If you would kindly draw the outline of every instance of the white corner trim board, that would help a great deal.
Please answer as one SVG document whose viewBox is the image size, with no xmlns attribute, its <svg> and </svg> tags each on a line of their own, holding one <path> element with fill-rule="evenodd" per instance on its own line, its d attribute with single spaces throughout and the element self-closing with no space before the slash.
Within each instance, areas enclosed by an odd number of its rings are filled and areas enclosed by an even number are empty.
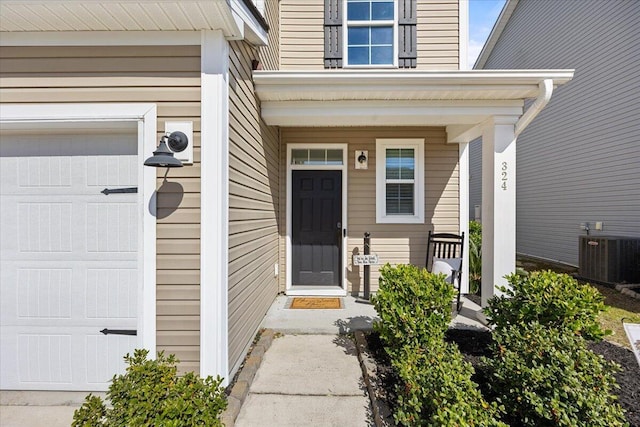
<svg viewBox="0 0 640 427">
<path fill-rule="evenodd" d="M 201 51 L 201 182 L 208 184 L 201 187 L 201 251 L 200 278 L 201 282 L 200 335 L 200 376 L 217 375 L 223 376 L 225 385 L 229 383 L 228 342 L 228 201 L 229 188 L 228 175 L 229 153 L 229 139 L 228 135 L 229 119 L 228 90 L 229 46 L 221 31 L 202 31 Z"/>
</svg>

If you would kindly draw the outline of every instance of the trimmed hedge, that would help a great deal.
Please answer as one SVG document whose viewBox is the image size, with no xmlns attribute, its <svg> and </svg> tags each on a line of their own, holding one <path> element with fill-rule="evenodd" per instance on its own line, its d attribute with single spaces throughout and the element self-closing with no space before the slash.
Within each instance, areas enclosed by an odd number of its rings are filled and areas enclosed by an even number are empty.
<svg viewBox="0 0 640 427">
<path fill-rule="evenodd" d="M 178 378 L 177 371 L 177 360 L 174 355 L 166 356 L 160 351 L 156 360 L 147 360 L 148 351 L 136 349 L 133 356 L 125 355 L 125 361 L 129 364 L 124 375 L 114 376 L 106 396 L 110 402 L 109 408 L 99 397 L 90 394 L 80 408 L 74 412 L 72 427 L 140 427 L 145 426 L 168 427 L 195 426 L 222 426 L 219 417 L 227 405 L 221 378 L 213 379 L 212 377 L 202 378 L 191 372 Z"/>
<path fill-rule="evenodd" d="M 440 341 L 433 341 L 425 348 L 405 347 L 391 363 L 402 381 L 396 388 L 398 399 L 394 417 L 397 423 L 404 426 L 419 426 L 496 427 L 506 427 L 507 425 L 499 421 L 499 410 L 497 404 L 489 404 L 482 396 L 476 384 L 471 380 L 474 370 L 470 363 L 464 361 L 461 353 L 456 345 Z"/>
<path fill-rule="evenodd" d="M 393 416 L 397 423 L 404 426 L 457 426 L 461 427 L 484 426 L 506 426 L 496 419 L 498 413 L 497 405 L 490 405 L 483 399 L 475 383 L 471 381 L 473 367 L 464 361 L 458 347 L 444 342 L 444 335 L 450 324 L 454 287 L 441 275 L 435 275 L 415 266 L 403 265 L 392 267 L 387 264 L 380 271 L 380 289 L 372 300 L 381 320 L 374 325 L 385 345 L 385 350 L 390 356 L 392 365 L 402 382 L 396 389 L 398 398 Z"/>
<path fill-rule="evenodd" d="M 512 425 L 536 427 L 553 426 L 613 427 L 626 425 L 622 409 L 611 392 L 617 386 L 613 374 L 620 368 L 585 348 L 587 342 L 582 338 L 559 329 L 546 327 L 534 321 L 531 325 L 519 324 L 498 329 L 494 332 L 493 359 L 484 359 L 487 377 L 492 379 L 488 385 L 496 400 L 505 406 L 506 419 Z"/>
<path fill-rule="evenodd" d="M 392 352 L 407 346 L 419 347 L 423 343 L 433 340 L 442 340 L 451 320 L 452 303 L 455 291 L 453 286 L 445 280 L 444 275 L 437 275 L 429 273 L 426 269 L 410 265 L 399 265 L 394 268 L 387 264 L 380 268 L 379 291 L 373 296 L 372 301 L 381 320 L 375 323 L 374 327 L 386 344 L 386 348 Z"/>
<path fill-rule="evenodd" d="M 579 283 L 570 276 L 549 271 L 536 271 L 527 276 L 516 274 L 506 276 L 511 288 L 500 288 L 504 295 L 495 297 L 490 300 L 485 312 L 488 321 L 498 329 L 505 328 L 511 325 L 527 325 L 535 321 L 546 327 L 560 329 L 580 335 L 586 339 L 597 340 L 612 332 L 602 330 L 597 320 L 598 315 L 605 310 L 604 299 L 600 293 L 592 286 Z"/>
</svg>

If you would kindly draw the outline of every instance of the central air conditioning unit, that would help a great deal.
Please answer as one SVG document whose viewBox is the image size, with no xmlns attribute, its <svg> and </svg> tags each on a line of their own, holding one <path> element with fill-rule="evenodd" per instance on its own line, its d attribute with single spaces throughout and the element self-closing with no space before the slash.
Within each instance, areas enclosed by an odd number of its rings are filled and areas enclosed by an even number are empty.
<svg viewBox="0 0 640 427">
<path fill-rule="evenodd" d="M 640 238 L 613 236 L 580 236 L 579 245 L 579 274 L 581 278 L 591 281 L 610 284 L 626 282 L 627 283 L 640 283 Z"/>
</svg>

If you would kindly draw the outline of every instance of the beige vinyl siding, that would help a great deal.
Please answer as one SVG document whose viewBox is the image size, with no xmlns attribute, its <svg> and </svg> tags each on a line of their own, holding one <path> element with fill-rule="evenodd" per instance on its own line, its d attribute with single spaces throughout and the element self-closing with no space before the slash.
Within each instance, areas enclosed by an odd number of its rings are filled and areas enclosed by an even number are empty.
<svg viewBox="0 0 640 427">
<path fill-rule="evenodd" d="M 194 121 L 194 165 L 170 171 L 167 184 L 158 178 L 157 263 L 157 349 L 175 353 L 182 362 L 180 369 L 199 371 L 199 308 L 200 160 L 200 46 L 52 47 L 0 47 L 0 100 L 4 103 L 56 103 L 145 102 L 156 103 L 158 116 L 158 140 L 164 130 L 165 120 Z M 159 177 L 165 172 L 158 170 Z"/>
<path fill-rule="evenodd" d="M 279 8 L 280 0 L 265 0 L 265 9 L 264 16 L 269 25 L 268 38 L 268 42 L 267 46 L 261 47 L 259 54 L 260 61 L 264 70 L 278 70 L 280 67 L 280 24 L 279 20 L 280 6 Z"/>
<path fill-rule="evenodd" d="M 280 62 L 282 70 L 317 70 L 324 69 L 324 0 L 280 0 Z"/>
<path fill-rule="evenodd" d="M 317 70 L 324 69 L 324 0 L 280 0 L 280 62 L 282 70 Z M 457 70 L 459 65 L 458 45 L 459 41 L 458 15 L 459 11 L 458 0 L 417 0 L 417 49 L 418 55 L 417 68 L 425 70 Z"/>
<path fill-rule="evenodd" d="M 520 0 L 484 68 L 491 69 L 576 69 L 575 76 L 571 82 L 555 90 L 550 102 L 517 139 L 517 252 L 577 265 L 579 236 L 585 234 L 580 228 L 580 222 L 590 222 L 592 229 L 591 235 L 611 235 L 640 237 L 640 72 L 638 66 L 640 62 L 640 4 L 636 1 L 602 1 L 572 2 L 569 8 L 564 2 Z M 603 232 L 593 230 L 596 221 L 603 221 Z"/>
<path fill-rule="evenodd" d="M 428 70 L 457 70 L 459 66 L 459 0 L 432 0 L 426 1 L 418 0 L 417 7 L 417 69 Z"/>
<path fill-rule="evenodd" d="M 382 263 L 409 263 L 422 266 L 425 262 L 427 234 L 430 229 L 440 232 L 459 232 L 458 149 L 457 144 L 446 144 L 446 130 L 440 127 L 420 128 L 353 128 L 282 128 L 281 133 L 281 195 L 280 208 L 281 249 L 280 268 L 282 272 L 286 271 L 285 245 L 286 241 L 286 180 L 286 144 L 322 144 L 337 143 L 348 144 L 348 168 L 347 179 L 348 187 L 347 216 L 347 273 L 348 291 L 354 293 L 361 291 L 362 273 L 361 268 L 352 266 L 351 256 L 356 250 L 361 254 L 364 232 L 371 232 L 371 250 L 378 254 Z M 425 224 L 376 224 L 376 138 L 423 138 L 425 142 Z M 354 170 L 355 150 L 369 150 L 368 170 Z M 372 267 L 372 290 L 377 290 L 378 268 Z M 285 289 L 285 274 L 280 277 L 280 290 Z"/>
<path fill-rule="evenodd" d="M 278 259 L 278 223 L 279 181 L 278 176 L 279 136 L 277 128 L 266 126 L 259 114 L 259 103 L 254 92 L 251 76 L 251 61 L 258 58 L 258 50 L 245 42 L 231 42 L 230 56 L 229 147 L 229 297 L 229 356 L 230 376 L 234 375 L 244 357 L 261 322 L 277 293 L 277 279 L 274 272 Z M 263 59 L 269 65 L 273 58 L 268 56 Z"/>
</svg>

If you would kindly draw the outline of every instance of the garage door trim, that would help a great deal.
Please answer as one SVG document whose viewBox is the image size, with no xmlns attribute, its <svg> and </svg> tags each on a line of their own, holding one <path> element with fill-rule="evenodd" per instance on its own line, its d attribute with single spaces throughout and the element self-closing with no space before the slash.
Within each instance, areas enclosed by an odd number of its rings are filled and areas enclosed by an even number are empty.
<svg viewBox="0 0 640 427">
<path fill-rule="evenodd" d="M 36 126 L 41 127 L 45 122 L 56 128 L 75 127 L 80 123 L 84 126 L 98 128 L 106 122 L 137 122 L 138 148 L 137 155 L 139 192 L 137 201 L 139 212 L 138 245 L 139 250 L 138 265 L 139 278 L 143 285 L 139 295 L 137 329 L 141 345 L 150 351 L 151 355 L 156 355 L 156 210 L 154 194 L 156 189 L 156 168 L 144 168 L 143 163 L 145 158 L 151 155 L 157 144 L 157 104 L 147 103 L 111 104 L 0 104 L 0 123 L 3 129 L 31 129 Z"/>
</svg>

